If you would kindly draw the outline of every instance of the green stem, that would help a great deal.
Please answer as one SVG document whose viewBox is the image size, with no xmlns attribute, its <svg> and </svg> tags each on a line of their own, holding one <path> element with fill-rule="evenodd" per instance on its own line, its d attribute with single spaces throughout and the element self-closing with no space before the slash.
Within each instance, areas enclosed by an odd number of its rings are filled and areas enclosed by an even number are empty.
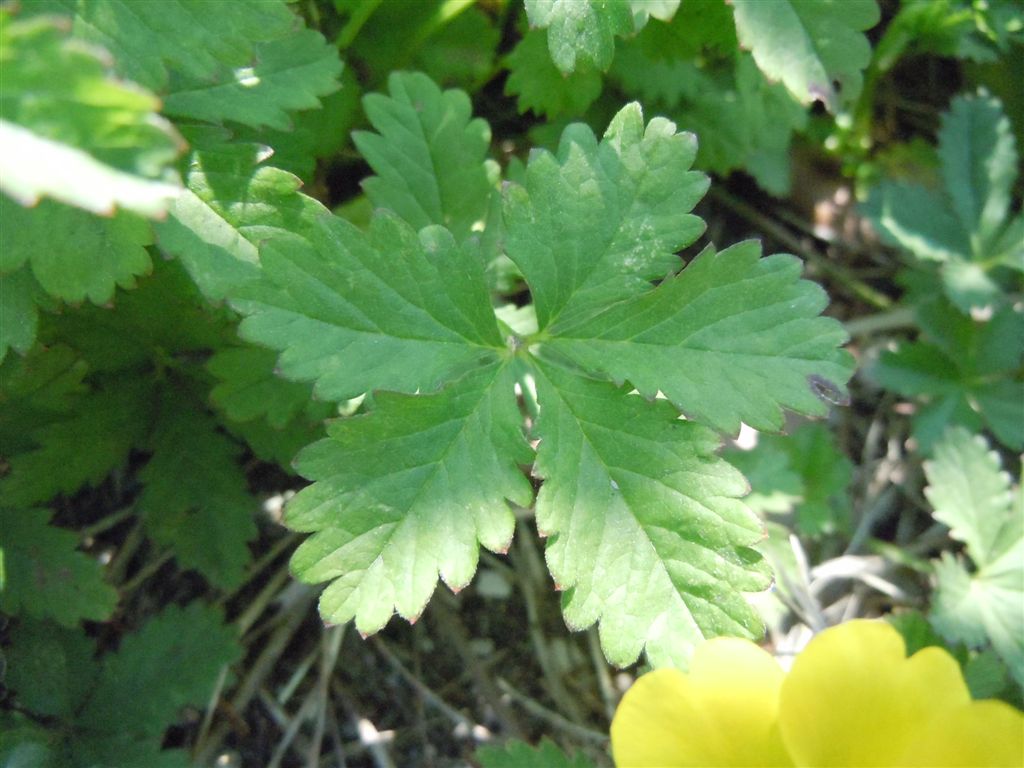
<svg viewBox="0 0 1024 768">
<path fill-rule="evenodd" d="M 355 10 L 348 21 L 338 34 L 335 40 L 335 44 L 339 51 L 344 51 L 350 46 L 366 23 L 380 5 L 383 0 L 364 0 Z"/>
</svg>

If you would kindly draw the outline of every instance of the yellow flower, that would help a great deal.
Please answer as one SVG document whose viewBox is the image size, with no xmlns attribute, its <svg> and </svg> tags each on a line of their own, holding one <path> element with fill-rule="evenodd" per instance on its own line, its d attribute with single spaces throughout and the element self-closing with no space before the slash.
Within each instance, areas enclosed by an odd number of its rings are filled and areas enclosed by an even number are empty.
<svg viewBox="0 0 1024 768">
<path fill-rule="evenodd" d="M 814 637 L 786 675 L 769 654 L 749 641 L 726 638 L 713 639 L 696 648 L 688 674 L 666 668 L 642 676 L 624 696 L 611 726 L 612 753 L 618 768 L 682 768 L 686 766 L 855 766 L 859 768 L 909 766 L 924 768 L 1002 766 L 1024 768 L 1024 714 L 1000 701 L 972 701 L 956 661 L 942 648 L 925 648 L 907 659 L 901 635 L 885 622 L 857 620 L 827 630 Z"/>
</svg>

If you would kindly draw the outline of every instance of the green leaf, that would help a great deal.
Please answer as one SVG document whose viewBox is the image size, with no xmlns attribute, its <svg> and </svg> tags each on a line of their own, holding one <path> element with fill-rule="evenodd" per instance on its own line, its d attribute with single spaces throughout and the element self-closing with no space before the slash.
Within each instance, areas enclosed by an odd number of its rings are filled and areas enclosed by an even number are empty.
<svg viewBox="0 0 1024 768">
<path fill-rule="evenodd" d="M 98 676 L 98 668 L 93 658 L 95 651 L 92 641 L 82 631 L 76 631 L 47 622 L 21 618 L 14 626 L 9 636 L 10 646 L 5 648 L 6 666 L 5 685 L 16 697 L 22 707 L 38 715 L 71 719 L 89 697 Z"/>
<path fill-rule="evenodd" d="M 202 410 L 202 405 L 177 390 L 164 394 L 161 416 L 149 442 L 154 455 L 138 475 L 144 486 L 137 505 L 149 535 L 158 543 L 172 548 L 182 568 L 195 568 L 215 586 L 229 589 L 240 584 L 251 557 L 246 542 L 255 537 L 256 531 L 253 516 L 257 503 L 248 492 L 246 479 L 238 461 L 240 446 L 216 430 L 216 421 Z"/>
<path fill-rule="evenodd" d="M 657 289 L 619 302 L 605 311 L 581 321 L 553 325 L 553 338 L 540 348 L 619 382 L 627 380 L 643 394 L 652 397 L 660 390 L 685 414 L 728 433 L 738 433 L 741 421 L 759 429 L 778 430 L 783 424 L 783 408 L 813 415 L 825 415 L 829 404 L 815 390 L 819 379 L 831 389 L 842 385 L 852 372 L 852 360 L 835 348 L 847 338 L 835 320 L 818 317 L 828 299 L 817 285 L 799 279 L 802 264 L 794 257 L 780 254 L 761 259 L 759 242 L 749 241 L 717 253 L 709 246 L 677 275 L 667 278 Z"/>
<path fill-rule="evenodd" d="M 125 636 L 117 653 L 103 657 L 100 677 L 86 705 L 79 714 L 78 723 L 81 728 L 98 733 L 123 733 L 137 738 L 159 736 L 178 716 L 182 707 L 205 705 L 222 668 L 239 660 L 241 653 L 234 628 L 224 624 L 220 611 L 196 601 L 183 608 L 168 606 L 136 633 Z"/>
<path fill-rule="evenodd" d="M 5 73 L 0 88 L 0 188 L 23 205 L 33 205 L 45 196 L 92 212 L 110 215 L 119 207 L 147 216 L 161 216 L 180 190 L 180 185 L 164 176 L 183 144 L 171 126 L 157 114 L 161 104 L 155 95 L 111 77 L 104 51 L 77 44 L 66 37 L 66 28 L 52 18 L 12 20 L 7 10 L 0 13 L 0 62 Z"/>
<path fill-rule="evenodd" d="M 504 61 L 509 73 L 505 86 L 505 94 L 517 96 L 517 105 L 519 112 L 533 111 L 550 119 L 564 115 L 581 116 L 601 93 L 602 81 L 600 74 L 592 68 L 580 67 L 568 74 L 561 72 L 553 63 L 548 52 L 546 31 L 541 30 L 529 30 Z"/>
<path fill-rule="evenodd" d="M 9 506 L 26 506 L 47 501 L 59 493 L 71 494 L 86 484 L 97 485 L 115 468 L 123 464 L 146 426 L 146 383 L 120 382 L 116 388 L 99 390 L 77 401 L 74 414 L 36 429 L 31 433 L 34 449 L 8 457 L 10 471 L 0 482 L 0 494 Z"/>
<path fill-rule="evenodd" d="M 270 426 L 280 430 L 310 406 L 311 389 L 308 385 L 287 381 L 272 374 L 276 357 L 272 351 L 254 347 L 236 347 L 219 350 L 207 363 L 207 369 L 221 382 L 211 390 L 211 400 L 225 412 L 230 419 L 243 422 L 264 417 Z"/>
<path fill-rule="evenodd" d="M 72 531 L 49 525 L 50 512 L 46 510 L 20 510 L 4 509 L 0 514 L 0 552 L 6 577 L 0 587 L 0 609 L 9 614 L 23 613 L 38 618 L 50 618 L 67 626 L 73 626 L 83 619 L 102 621 L 109 617 L 117 603 L 117 591 L 103 581 L 101 564 L 95 558 L 77 551 L 80 537 Z"/>
<path fill-rule="evenodd" d="M 321 98 L 319 107 L 300 111 L 291 115 L 292 126 L 286 131 L 267 127 L 256 129 L 245 126 L 232 127 L 230 145 L 249 144 L 258 145 L 264 152 L 268 146 L 273 153 L 273 166 L 298 176 L 307 184 L 315 183 L 318 159 L 335 157 L 349 143 L 351 129 L 361 117 L 361 87 L 352 69 L 348 68 L 342 71 L 340 89 Z M 220 140 L 226 142 L 226 136 Z"/>
<path fill-rule="evenodd" d="M 320 613 L 328 622 L 339 623 L 355 618 L 357 629 L 366 635 L 382 628 L 395 610 L 410 621 L 419 617 L 440 576 L 455 591 L 468 584 L 476 570 L 479 544 L 499 553 L 507 550 L 514 530 L 514 516 L 505 499 L 526 507 L 532 499 L 532 487 L 516 465 L 529 463 L 532 455 L 524 438 L 513 392 L 513 377 L 508 365 L 493 365 L 463 378 L 435 394 L 414 396 L 378 393 L 374 410 L 367 415 L 335 421 L 328 429 L 328 438 L 310 446 L 297 459 L 298 472 L 318 482 L 299 493 L 287 508 L 286 523 L 299 531 L 317 531 L 294 555 L 291 566 L 299 578 L 311 582 L 332 580 L 320 599 Z"/>
<path fill-rule="evenodd" d="M 221 300 L 240 291 L 259 275 L 258 243 L 263 240 L 285 232 L 300 233 L 313 226 L 316 219 L 328 213 L 320 203 L 298 192 L 302 180 L 287 172 L 262 164 L 267 158 L 264 150 L 252 144 L 227 144 L 200 132 L 193 140 L 202 145 L 192 156 L 186 183 L 187 189 L 176 202 L 167 221 L 156 225 L 159 246 L 180 259 L 203 294 L 211 300 Z"/>
<path fill-rule="evenodd" d="M 707 177 L 689 170 L 697 149 L 693 134 L 679 134 L 670 121 L 656 117 L 645 127 L 639 105 L 633 104 L 618 112 L 600 144 L 588 128 L 576 123 L 564 131 L 557 155 L 535 149 L 527 168 L 524 186 L 510 185 L 505 192 L 506 251 L 529 283 L 541 331 L 556 321 L 564 324 L 576 317 L 587 317 L 613 303 L 647 290 L 652 279 L 662 278 L 679 266 L 675 252 L 693 242 L 704 229 L 703 221 L 689 213 L 708 188 Z"/>
<path fill-rule="evenodd" d="M 924 492 L 934 508 L 934 518 L 950 527 L 950 535 L 964 542 L 976 569 L 973 574 L 947 552 L 936 564 L 937 584 L 931 619 L 938 630 L 950 640 L 977 647 L 989 639 L 1018 682 L 1024 684 L 1024 510 L 1024 496 L 1019 488 L 1012 488 L 1009 475 L 1001 470 L 998 457 L 982 439 L 961 428 L 947 430 L 941 442 L 936 445 L 934 460 L 924 463 L 929 485 Z"/>
<path fill-rule="evenodd" d="M 0 274 L 0 317 L 4 318 L 0 326 L 0 361 L 4 360 L 8 350 L 12 349 L 23 355 L 27 353 L 35 342 L 38 324 L 38 313 L 35 297 L 40 290 L 29 269 L 22 268 L 10 273 Z"/>
<path fill-rule="evenodd" d="M 523 768 L 527 766 L 542 766 L 546 768 L 595 768 L 594 763 L 580 752 L 571 757 L 567 755 L 553 742 L 544 737 L 536 748 L 524 742 L 513 740 L 501 746 L 483 746 L 476 751 L 475 758 L 483 768 Z"/>
<path fill-rule="evenodd" d="M 377 175 L 363 181 L 363 187 L 374 206 L 391 210 L 417 231 L 431 224 L 444 225 L 461 243 L 475 229 L 483 228 L 492 192 L 485 161 L 491 138 L 490 128 L 484 120 L 471 118 L 471 104 L 465 92 L 454 90 L 442 91 L 425 75 L 417 73 L 393 73 L 388 80 L 390 96 L 371 94 L 364 97 L 365 112 L 377 133 L 358 131 L 353 134 L 354 143 Z"/>
<path fill-rule="evenodd" d="M 136 277 L 150 273 L 151 263 L 146 247 L 153 242 L 149 223 L 134 214 L 120 212 L 111 218 L 103 218 L 49 201 L 41 203 L 33 209 L 24 209 L 5 199 L 0 199 L 0 269 L 6 271 L 29 263 L 38 284 L 53 297 L 73 303 L 87 299 L 99 305 L 111 301 L 116 287 L 134 288 Z"/>
<path fill-rule="evenodd" d="M 939 156 L 942 173 L 952 206 L 965 232 L 972 233 L 972 250 L 989 244 L 1002 229 L 1008 217 L 1012 188 L 1018 174 L 1018 158 L 1011 126 L 999 100 L 983 93 L 976 97 L 962 97 L 954 99 L 948 112 L 944 114 L 939 135 Z"/>
<path fill-rule="evenodd" d="M 862 86 L 862 71 L 870 61 L 871 47 L 863 32 L 876 24 L 880 16 L 876 0 L 779 0 L 772 2 L 757 0 L 732 0 L 739 43 L 751 52 L 760 69 L 771 79 L 780 80 L 803 105 L 819 100 L 833 113 L 857 98 Z"/>
<path fill-rule="evenodd" d="M 923 402 L 913 420 L 914 435 L 924 452 L 929 452 L 948 426 L 958 424 L 973 430 L 988 428 L 1006 445 L 1015 450 L 1024 449 L 1024 420 L 1019 405 L 1024 398 L 1024 384 L 1017 376 L 1024 349 L 1024 313 L 1008 308 L 1001 309 L 988 322 L 976 321 L 956 311 L 945 302 L 932 300 L 918 307 L 918 322 L 922 330 L 922 339 L 883 353 L 871 373 L 880 384 L 905 396 L 920 398 Z"/>
<path fill-rule="evenodd" d="M 445 18 L 445 26 L 430 37 L 417 53 L 415 61 L 415 68 L 423 71 L 435 81 L 458 86 L 474 93 L 492 76 L 497 48 L 501 40 L 501 31 L 496 25 L 496 21 L 484 6 L 456 6 L 457 16 L 453 17 L 442 2 L 434 14 L 434 19 Z M 408 5 L 395 8 L 403 16 L 408 17 Z M 422 36 L 424 26 L 416 31 Z"/>
<path fill-rule="evenodd" d="M 755 637 L 763 630 L 757 616 L 740 593 L 765 589 L 770 578 L 759 554 L 749 548 L 763 537 L 762 524 L 740 500 L 748 488 L 743 476 L 715 455 L 720 443 L 716 435 L 705 427 L 682 421 L 665 401 L 650 404 L 611 385 L 590 381 L 545 364 L 536 367 L 541 416 L 534 433 L 540 440 L 536 471 L 545 481 L 537 500 L 537 525 L 542 534 L 551 537 L 545 556 L 558 590 L 566 590 L 562 606 L 569 627 L 579 630 L 599 620 L 602 646 L 612 664 L 630 665 L 645 647 L 652 665 L 685 665 L 694 646 L 705 637 L 723 634 Z"/>
<path fill-rule="evenodd" d="M 180 263 L 157 258 L 153 264 L 153 274 L 140 280 L 137 289 L 116 293 L 112 308 L 87 305 L 74 310 L 67 309 L 58 315 L 46 315 L 40 335 L 44 343 L 58 342 L 70 345 L 86 360 L 91 371 L 98 373 L 151 371 L 167 364 L 178 367 L 194 359 L 203 360 L 213 350 L 237 340 L 232 313 L 223 308 L 211 308 L 201 296 Z M 137 384 L 130 372 L 126 380 Z"/>
<path fill-rule="evenodd" d="M 865 209 L 885 239 L 906 249 L 922 260 L 942 262 L 950 261 L 967 252 L 969 245 L 966 235 L 954 217 L 949 215 L 936 215 L 936 211 L 944 211 L 947 207 L 944 199 L 937 193 L 924 187 L 900 182 L 883 182 L 871 190 L 871 196 Z"/>
<path fill-rule="evenodd" d="M 556 66 L 564 73 L 570 73 L 577 67 L 579 59 L 590 61 L 600 70 L 605 71 L 611 64 L 615 50 L 614 37 L 627 35 L 634 31 L 633 12 L 627 0 L 525 0 L 525 6 L 531 27 L 547 28 L 550 55 Z"/>
<path fill-rule="evenodd" d="M 291 18 L 276 29 L 279 37 L 255 43 L 247 62 L 249 66 L 236 67 L 230 74 L 222 67 L 215 84 L 200 80 L 174 83 L 165 100 L 164 109 L 167 114 L 181 118 L 196 119 L 218 124 L 229 121 L 257 127 L 265 125 L 280 130 L 293 128 L 288 112 L 319 107 L 319 98 L 336 90 L 343 65 L 318 31 L 296 24 Z"/>
<path fill-rule="evenodd" d="M 934 508 L 934 518 L 951 528 L 951 536 L 965 543 L 971 558 L 979 568 L 993 562 L 1024 533 L 1024 520 L 1017 518 L 1014 508 L 1010 477 L 1001 470 L 998 454 L 989 450 L 984 440 L 959 427 L 949 429 L 936 447 L 933 460 L 925 462 L 924 467 L 929 484 L 924 493 Z"/>
<path fill-rule="evenodd" d="M 731 450 L 726 453 L 727 460 L 741 470 L 750 483 L 753 492 L 744 500 L 748 505 L 764 513 L 783 513 L 794 509 L 797 529 L 806 536 L 817 536 L 847 527 L 850 508 L 848 490 L 853 474 L 853 463 L 837 447 L 834 436 L 826 424 L 805 423 L 788 435 L 759 434 L 756 447 L 749 451 Z"/>
<path fill-rule="evenodd" d="M 227 415 L 227 428 L 246 442 L 259 458 L 280 464 L 286 471 L 301 448 L 324 436 L 321 424 L 328 417 L 337 415 L 339 409 L 333 404 L 313 400 L 311 385 L 284 380 L 274 374 L 276 354 L 271 351 L 252 347 L 232 347 L 221 350 L 210 359 L 206 367 L 220 382 L 211 390 L 210 397 L 214 404 Z"/>
<path fill-rule="evenodd" d="M 195 602 L 182 609 L 172 605 L 146 623 L 140 631 L 123 637 L 118 651 L 96 660 L 94 646 L 83 634 L 41 623 L 19 623 L 12 632 L 7 683 L 20 705 L 49 727 L 35 734 L 33 741 L 49 746 L 56 766 L 140 768 L 183 768 L 190 764 L 185 751 L 161 749 L 164 731 L 177 720 L 183 706 L 204 707 L 223 668 L 239 659 L 241 651 L 233 628 L 224 624 L 219 611 Z M 6 745 L 0 740 L 0 755 Z"/>
<path fill-rule="evenodd" d="M 944 187 L 940 192 L 915 184 L 884 182 L 873 188 L 864 210 L 886 241 L 910 251 L 917 259 L 937 263 L 946 294 L 962 312 L 997 304 L 1016 278 L 1009 270 L 1024 271 L 1024 215 L 1011 219 L 1010 195 L 1017 176 L 1018 159 L 1011 127 L 999 101 L 982 92 L 976 97 L 957 97 L 943 118 L 938 151 Z"/>
<path fill-rule="evenodd" d="M 706 4 L 685 5 L 666 32 L 663 25 L 648 25 L 640 35 L 621 46 L 610 73 L 626 93 L 642 96 L 645 103 L 674 119 L 682 129 L 692 131 L 700 138 L 696 167 L 724 175 L 737 168 L 750 172 L 765 189 L 777 195 L 788 193 L 790 181 L 789 149 L 794 130 L 803 130 L 807 120 L 806 111 L 781 84 L 767 82 L 748 53 L 735 53 L 734 25 L 725 5 Z M 733 37 L 726 61 L 722 62 L 704 50 L 710 36 L 723 35 L 723 25 Z"/>
<path fill-rule="evenodd" d="M 458 246 L 448 231 L 432 225 L 418 234 L 396 217 L 385 213 L 374 218 L 368 235 L 340 219 L 324 219 L 305 241 L 293 237 L 269 242 L 261 251 L 264 282 L 252 301 L 238 303 L 249 315 L 239 328 L 245 339 L 283 350 L 277 366 L 287 378 L 315 382 L 315 395 L 326 400 L 343 401 L 377 387 L 406 392 L 433 390 L 446 381 L 496 360 L 505 345 L 498 331 L 483 278 L 483 267 L 471 244 Z"/>
<path fill-rule="evenodd" d="M 286 3 L 279 0 L 224 4 L 213 14 L 202 0 L 168 0 L 158 3 L 137 3 L 126 0 L 95 0 L 85 5 L 69 0 L 28 1 L 26 11 L 71 14 L 74 37 L 106 47 L 113 55 L 118 72 L 163 96 L 163 112 L 173 117 L 220 123 L 226 120 L 256 127 L 266 125 L 280 129 L 291 128 L 287 112 L 319 106 L 318 97 L 336 90 L 342 65 L 335 52 L 318 33 L 298 23 Z"/>
<path fill-rule="evenodd" d="M 791 457 L 785 448 L 787 438 L 767 439 L 775 436 L 759 434 L 756 446 L 748 451 L 733 447 L 723 452 L 723 457 L 744 475 L 751 487 L 751 493 L 744 498 L 744 503 L 760 515 L 788 513 L 800 503 L 805 491 L 805 479 L 793 469 Z"/>
<path fill-rule="evenodd" d="M 932 607 L 931 620 L 942 634 L 951 641 L 977 646 L 990 642 L 1019 684 L 1024 685 L 1024 590 L 1021 577 L 1021 568 L 1024 561 L 1024 538 L 1018 538 L 1014 546 L 985 568 L 973 574 L 947 552 L 936 564 L 936 589 Z"/>
<path fill-rule="evenodd" d="M 768 420 L 786 406 L 822 413 L 819 398 L 839 397 L 829 380 L 846 381 L 850 364 L 832 348 L 844 338 L 834 321 L 815 319 L 823 304 L 819 290 L 798 281 L 798 264 L 789 256 L 758 261 L 758 249 L 743 245 L 717 256 L 711 251 L 680 274 L 676 250 L 694 241 L 704 225 L 689 212 L 707 186 L 705 178 L 689 171 L 696 142 L 662 118 L 645 125 L 638 105 L 621 110 L 601 142 L 583 125 L 566 129 L 558 156 L 538 151 L 504 197 L 505 251 L 525 277 L 535 305 L 496 318 L 473 237 L 461 245 L 441 226 L 414 230 L 392 213 L 378 212 L 367 235 L 347 223 L 325 217 L 300 237 L 274 238 L 261 246 L 259 277 L 232 303 L 245 314 L 243 336 L 282 351 L 277 368 L 289 379 L 315 381 L 318 396 L 339 401 L 370 391 L 367 414 L 339 420 L 296 461 L 297 470 L 315 483 L 298 494 L 285 513 L 288 526 L 313 533 L 293 557 L 292 568 L 306 582 L 332 581 L 321 598 L 321 614 L 332 623 L 354 618 L 361 633 L 376 631 L 396 612 L 411 620 L 419 615 L 440 577 L 457 590 L 475 572 L 479 543 L 495 551 L 507 547 L 515 518 L 508 502 L 528 506 L 533 493 L 521 470 L 531 459 L 514 390 L 521 395 L 542 447 L 536 470 L 546 478 L 538 518 L 544 531 L 554 534 L 548 560 L 559 584 L 568 587 L 565 614 L 574 628 L 601 620 L 601 636 L 610 659 L 629 664 L 645 647 L 654 663 L 685 664 L 692 646 L 702 637 L 725 633 L 752 635 L 761 627 L 741 592 L 764 587 L 767 569 L 749 545 L 761 536 L 759 521 L 737 498 L 747 487 L 741 476 L 713 454 L 719 441 L 706 426 L 684 422 L 668 400 L 652 405 L 598 378 L 611 378 L 608 360 L 571 361 L 569 355 L 613 335 L 620 306 L 652 301 L 655 313 L 622 319 L 629 324 L 667 312 L 665 346 L 686 349 L 676 314 L 699 327 L 740 313 L 734 307 L 755 307 L 753 319 L 718 323 L 714 333 L 747 340 L 761 351 L 755 408 L 739 407 L 751 394 L 739 377 L 714 382 L 714 395 L 736 412 Z M 656 391 L 676 391 L 674 363 L 657 377 L 647 362 L 640 372 Z M 620 557 L 621 533 L 632 538 L 635 562 Z M 716 285 L 724 289 L 709 305 L 702 297 Z M 626 500 L 608 507 L 616 483 Z M 623 356 L 635 362 L 636 346 L 623 343 Z M 699 415 L 715 425 L 723 419 L 702 409 Z M 796 370 L 780 372 L 776 355 Z M 586 327 L 599 338 L 572 333 Z M 575 494 L 586 504 L 572 508 Z"/>
</svg>

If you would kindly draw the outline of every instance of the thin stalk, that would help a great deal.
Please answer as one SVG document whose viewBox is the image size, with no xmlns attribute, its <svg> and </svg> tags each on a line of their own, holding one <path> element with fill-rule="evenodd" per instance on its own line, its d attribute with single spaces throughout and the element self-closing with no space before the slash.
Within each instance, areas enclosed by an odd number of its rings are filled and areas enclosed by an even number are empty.
<svg viewBox="0 0 1024 768">
<path fill-rule="evenodd" d="M 554 727 L 583 740 L 593 743 L 603 745 L 607 743 L 609 737 L 606 733 L 581 725 L 574 723 L 518 690 L 507 681 L 499 677 L 496 681 L 499 689 L 523 707 L 528 713 Z"/>
<path fill-rule="evenodd" d="M 857 278 L 848 269 L 826 259 L 813 248 L 809 248 L 788 230 L 743 201 L 738 199 L 723 189 L 713 186 L 708 193 L 713 199 L 749 221 L 764 232 L 798 255 L 813 263 L 822 271 L 850 289 L 858 298 L 880 310 L 889 310 L 893 304 L 891 299 Z"/>
<path fill-rule="evenodd" d="M 84 540 L 95 537 L 100 534 L 114 527 L 134 514 L 135 510 L 133 506 L 129 506 L 114 512 L 102 518 L 95 523 L 80 530 L 80 537 Z"/>
</svg>

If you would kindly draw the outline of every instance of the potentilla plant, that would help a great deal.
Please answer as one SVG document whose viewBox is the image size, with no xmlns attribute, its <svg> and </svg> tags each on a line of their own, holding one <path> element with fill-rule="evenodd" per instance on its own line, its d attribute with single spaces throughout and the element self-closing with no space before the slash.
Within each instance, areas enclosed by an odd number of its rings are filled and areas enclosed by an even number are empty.
<svg viewBox="0 0 1024 768">
<path fill-rule="evenodd" d="M 389 98 L 367 102 L 383 134 L 360 140 L 383 173 L 366 184 L 379 207 L 367 232 L 325 213 L 302 234 L 272 238 L 261 245 L 259 277 L 235 295 L 244 338 L 281 350 L 277 368 L 287 377 L 314 382 L 316 395 L 336 402 L 374 390 L 373 406 L 364 414 L 332 423 L 327 437 L 299 454 L 296 469 L 314 482 L 291 502 L 284 521 L 295 530 L 313 533 L 292 559 L 295 574 L 309 582 L 330 581 L 319 603 L 325 622 L 354 621 L 362 634 L 378 631 L 395 612 L 412 621 L 421 614 L 440 576 L 455 591 L 467 585 L 476 570 L 479 546 L 504 553 L 515 528 L 513 506 L 535 506 L 538 529 L 548 538 L 547 559 L 570 628 L 583 629 L 599 620 L 602 645 L 613 664 L 628 665 L 645 649 L 654 665 L 683 664 L 700 638 L 721 634 L 760 635 L 762 625 L 743 595 L 767 587 L 770 574 L 753 546 L 762 538 L 762 523 L 740 501 L 748 488 L 742 476 L 717 455 L 721 433 L 735 433 L 742 422 L 767 431 L 781 429 L 784 409 L 822 416 L 853 370 L 839 323 L 819 315 L 827 302 L 823 290 L 800 278 L 800 260 L 783 254 L 762 259 L 758 243 L 748 241 L 720 251 L 709 245 L 684 266 L 676 254 L 698 238 L 705 224 L 689 212 L 707 189 L 707 177 L 691 170 L 697 140 L 660 117 L 645 123 L 638 104 L 621 109 L 600 140 L 582 124 L 566 128 L 556 153 L 534 150 L 519 182 L 489 187 L 482 155 L 472 164 L 454 154 L 458 136 L 479 137 L 487 125 L 470 120 L 462 98 L 417 75 L 394 75 Z M 457 224 L 462 213 L 456 190 L 429 173 L 389 174 L 410 158 L 438 157 L 480 186 L 473 203 L 492 216 L 483 237 L 431 223 L 418 231 L 392 211 L 425 210 L 430 220 Z M 513 314 L 495 315 L 487 271 L 498 254 L 512 262 L 533 302 Z"/>
</svg>

